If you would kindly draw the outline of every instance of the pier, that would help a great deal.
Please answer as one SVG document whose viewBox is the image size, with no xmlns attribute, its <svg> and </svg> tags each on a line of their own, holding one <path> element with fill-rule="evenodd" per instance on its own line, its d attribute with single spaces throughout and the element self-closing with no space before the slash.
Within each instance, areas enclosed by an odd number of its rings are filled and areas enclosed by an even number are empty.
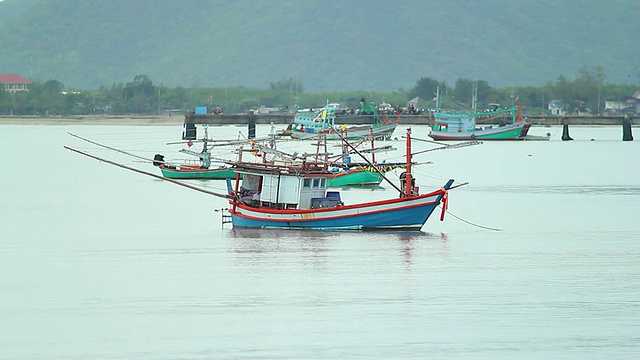
<svg viewBox="0 0 640 360">
<path fill-rule="evenodd" d="M 293 113 L 281 114 L 248 114 L 222 114 L 218 115 L 210 114 L 186 114 L 184 124 L 203 124 L 216 125 L 239 124 L 268 124 L 272 123 L 277 124 L 289 124 L 293 119 Z M 624 120 L 628 120 L 632 126 L 640 126 L 640 116 L 616 115 L 604 115 L 586 116 L 570 115 L 566 116 L 552 115 L 525 115 L 525 118 L 534 125 L 548 126 L 557 125 L 598 125 L 603 126 L 622 125 Z M 392 119 L 399 119 L 401 124 L 416 125 L 428 125 L 432 122 L 430 114 L 424 114 L 422 115 L 389 115 L 388 117 Z M 336 116 L 335 123 L 337 125 L 347 124 L 356 125 L 367 124 L 371 122 L 370 118 L 365 117 L 361 118 L 349 116 Z"/>
</svg>

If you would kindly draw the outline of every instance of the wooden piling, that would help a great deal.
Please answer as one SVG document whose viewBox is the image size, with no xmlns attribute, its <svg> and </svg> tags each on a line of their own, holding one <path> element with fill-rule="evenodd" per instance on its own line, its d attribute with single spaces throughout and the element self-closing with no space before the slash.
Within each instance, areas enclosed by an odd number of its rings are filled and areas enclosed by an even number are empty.
<svg viewBox="0 0 640 360">
<path fill-rule="evenodd" d="M 255 115 L 253 111 L 254 110 L 250 111 L 248 123 L 248 137 L 249 139 L 253 139 L 257 136 L 255 134 L 256 130 L 256 126 Z"/>
<path fill-rule="evenodd" d="M 574 139 L 570 137 L 569 132 L 569 126 L 566 120 L 564 121 L 563 122 L 563 129 L 562 140 L 565 141 L 569 141 Z"/>
<path fill-rule="evenodd" d="M 623 131 L 623 136 L 622 140 L 625 141 L 633 141 L 632 129 L 630 120 L 626 116 L 622 123 Z"/>
</svg>

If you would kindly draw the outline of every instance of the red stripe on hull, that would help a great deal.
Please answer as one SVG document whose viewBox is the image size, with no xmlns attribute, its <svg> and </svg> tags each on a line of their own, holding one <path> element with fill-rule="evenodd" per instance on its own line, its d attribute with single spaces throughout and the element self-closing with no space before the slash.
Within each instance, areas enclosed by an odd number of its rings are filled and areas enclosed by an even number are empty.
<svg viewBox="0 0 640 360">
<path fill-rule="evenodd" d="M 343 215 L 331 216 L 325 216 L 317 218 L 266 218 L 267 221 L 280 222 L 299 222 L 325 220 L 332 220 L 352 217 L 354 216 L 367 215 L 378 212 L 384 213 L 385 212 L 395 211 L 420 207 L 431 205 L 435 203 L 435 201 L 420 203 L 404 206 L 395 207 L 387 209 L 378 209 L 369 211 L 354 213 L 348 213 Z M 343 206 L 336 208 L 313 209 L 307 210 L 300 210 L 297 212 L 292 212 L 293 210 L 281 210 L 271 211 L 273 210 L 268 208 L 269 212 L 260 210 L 266 214 L 273 213 L 278 213 L 282 214 L 285 211 L 292 215 L 299 214 L 320 213 L 324 213 L 332 211 L 339 211 L 346 210 L 347 206 Z M 246 214 L 230 209 L 229 213 L 245 218 L 255 220 L 265 220 L 265 217 L 258 217 Z M 255 210 L 260 208 L 252 208 L 244 206 L 237 206 L 253 212 L 258 212 Z M 350 209 L 361 207 L 363 206 L 351 206 Z"/>
<path fill-rule="evenodd" d="M 331 208 L 309 209 L 302 210 L 298 209 L 274 209 L 265 207 L 261 208 L 256 208 L 245 205 L 241 203 L 236 203 L 235 205 L 240 208 L 250 211 L 257 211 L 254 209 L 260 209 L 260 213 L 271 214 L 300 214 L 321 213 L 339 210 L 348 210 L 362 208 L 399 203 L 408 201 L 409 200 L 417 200 L 439 195 L 444 192 L 441 190 L 437 190 L 430 193 L 412 197 L 410 198 L 405 197 L 403 198 L 398 198 L 351 205 L 344 205 L 337 208 Z M 230 201 L 231 206 L 235 204 Z"/>
</svg>

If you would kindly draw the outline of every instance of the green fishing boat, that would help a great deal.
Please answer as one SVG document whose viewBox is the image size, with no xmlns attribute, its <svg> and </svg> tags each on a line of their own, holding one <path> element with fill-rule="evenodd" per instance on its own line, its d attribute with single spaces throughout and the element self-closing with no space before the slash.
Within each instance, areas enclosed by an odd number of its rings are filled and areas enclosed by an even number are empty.
<svg viewBox="0 0 640 360">
<path fill-rule="evenodd" d="M 353 116 L 347 115 L 342 116 L 343 121 L 349 117 L 368 118 L 372 122 L 368 125 L 344 126 L 338 129 L 335 127 L 336 109 L 336 104 L 327 103 L 324 107 L 313 109 L 314 108 L 300 109 L 296 106 L 296 110 L 293 122 L 284 130 L 279 134 L 282 136 L 287 136 L 297 140 L 316 140 L 319 134 L 325 135 L 327 140 L 339 140 L 343 138 L 350 140 L 359 140 L 368 137 L 373 136 L 377 139 L 390 139 L 400 120 L 393 120 L 388 117 L 386 113 L 378 114 L 373 103 L 368 104 L 362 99 L 361 108 L 362 106 L 361 114 Z M 341 134 L 335 132 L 340 130 Z"/>
<path fill-rule="evenodd" d="M 217 168 L 202 168 L 198 165 L 183 164 L 178 166 L 164 165 L 165 164 L 159 166 L 160 169 L 164 177 L 172 179 L 195 179 L 218 180 L 223 180 L 229 178 L 235 178 L 235 172 L 228 167 L 225 166 Z"/>
<path fill-rule="evenodd" d="M 437 105 L 433 115 L 432 127 L 428 136 L 437 141 L 453 140 L 457 141 L 480 140 L 523 140 L 534 139 L 527 135 L 532 123 L 526 121 L 522 116 L 519 101 L 515 106 L 508 108 L 500 108 L 498 104 L 490 104 L 491 108 L 484 111 L 476 111 L 477 88 L 474 84 L 474 90 L 471 111 L 457 111 L 443 110 L 440 106 L 441 97 L 438 90 L 436 94 Z M 535 137 L 536 140 L 548 140 L 550 136 L 544 137 Z M 488 125 L 479 126 L 480 122 Z"/>
<path fill-rule="evenodd" d="M 366 186 L 378 185 L 382 182 L 383 178 L 379 172 L 367 170 L 363 168 L 356 168 L 343 171 L 335 172 L 328 176 L 327 181 L 327 187 Z"/>
<path fill-rule="evenodd" d="M 217 167 L 211 167 L 211 154 L 208 147 L 208 142 L 213 140 L 208 139 L 207 129 L 205 126 L 205 135 L 201 141 L 203 142 L 203 148 L 201 152 L 197 152 L 183 148 L 179 151 L 199 158 L 199 161 L 187 161 L 181 164 L 171 164 L 165 161 L 163 155 L 159 154 L 154 155 L 153 165 L 159 167 L 164 177 L 172 179 L 194 179 L 223 180 L 229 178 L 235 178 L 236 174 L 228 165 L 224 164 Z M 191 140 L 188 145 L 191 146 Z"/>
</svg>

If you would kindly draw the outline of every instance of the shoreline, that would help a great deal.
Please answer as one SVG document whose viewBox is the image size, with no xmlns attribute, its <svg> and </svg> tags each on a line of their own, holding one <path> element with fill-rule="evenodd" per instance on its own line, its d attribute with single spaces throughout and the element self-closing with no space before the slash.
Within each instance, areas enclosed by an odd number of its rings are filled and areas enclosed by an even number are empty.
<svg viewBox="0 0 640 360">
<path fill-rule="evenodd" d="M 13 116 L 15 117 L 0 117 L 0 125 L 65 125 L 69 124 L 96 125 L 182 125 L 184 122 L 184 116 L 164 116 L 142 117 L 107 117 L 103 116 L 97 117 L 24 117 Z"/>
</svg>

